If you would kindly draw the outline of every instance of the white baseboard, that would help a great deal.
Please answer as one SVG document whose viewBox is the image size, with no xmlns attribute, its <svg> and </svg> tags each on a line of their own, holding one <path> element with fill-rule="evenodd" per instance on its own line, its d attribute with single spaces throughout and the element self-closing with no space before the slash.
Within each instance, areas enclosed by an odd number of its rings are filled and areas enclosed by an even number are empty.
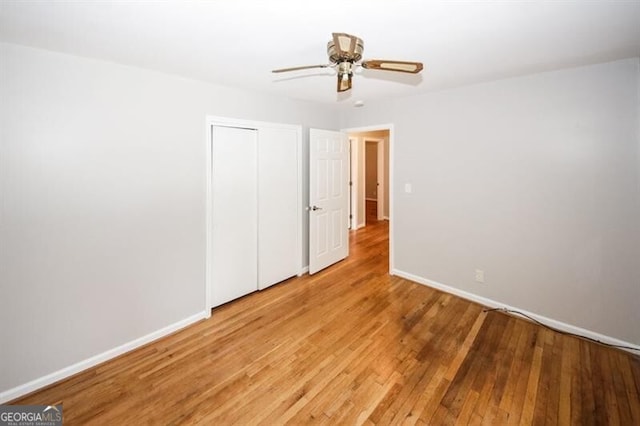
<svg viewBox="0 0 640 426">
<path fill-rule="evenodd" d="M 156 331 L 87 359 L 44 376 L 0 393 L 0 404 L 10 401 L 71 376 L 130 351 L 177 331 L 207 317 L 206 311 L 203 311 Z"/>
<path fill-rule="evenodd" d="M 300 270 L 300 271 L 298 275 L 299 276 L 301 276 L 309 272 L 309 267 L 308 265 L 304 267 Z"/>
<path fill-rule="evenodd" d="M 518 311 L 537 320 L 544 324 L 562 331 L 594 339 L 604 343 L 621 346 L 625 346 L 636 349 L 636 351 L 630 349 L 622 349 L 637 355 L 640 350 L 640 345 L 635 344 L 572 325 L 515 307 L 462 290 L 406 272 L 397 269 L 393 269 L 392 274 L 406 279 L 421 284 L 446 292 L 491 308 L 500 308 Z"/>
</svg>

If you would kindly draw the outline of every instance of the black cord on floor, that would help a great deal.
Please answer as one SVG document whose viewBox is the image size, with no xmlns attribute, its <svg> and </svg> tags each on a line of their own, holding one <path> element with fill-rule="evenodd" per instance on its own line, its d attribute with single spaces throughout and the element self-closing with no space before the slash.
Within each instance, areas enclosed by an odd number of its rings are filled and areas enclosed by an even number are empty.
<svg viewBox="0 0 640 426">
<path fill-rule="evenodd" d="M 535 323 L 543 327 L 561 334 L 576 337 L 602 345 L 614 348 L 624 349 L 636 351 L 640 351 L 640 349 L 634 347 L 607 343 L 596 339 L 557 329 L 541 322 L 534 318 L 524 313 L 518 311 L 505 308 L 488 308 L 483 310 L 483 312 L 490 312 L 497 311 L 519 315 L 526 318 Z"/>
</svg>

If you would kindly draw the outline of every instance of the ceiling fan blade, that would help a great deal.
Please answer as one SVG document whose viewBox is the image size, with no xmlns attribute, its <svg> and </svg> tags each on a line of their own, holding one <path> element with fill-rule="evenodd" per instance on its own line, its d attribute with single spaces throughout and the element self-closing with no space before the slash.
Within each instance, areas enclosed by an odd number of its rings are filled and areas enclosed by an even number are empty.
<svg viewBox="0 0 640 426">
<path fill-rule="evenodd" d="M 402 72 L 408 73 L 412 73 L 416 74 L 423 70 L 423 64 L 420 62 L 396 61 L 388 60 L 367 60 L 362 62 L 362 67 L 366 69 L 382 70 Z"/>
<path fill-rule="evenodd" d="M 339 73 L 337 77 L 337 91 L 338 93 L 347 91 L 351 89 L 352 87 L 352 75 L 351 73 L 347 73 L 341 74 Z"/>
<path fill-rule="evenodd" d="M 272 73 L 278 73 L 294 71 L 302 70 L 306 69 L 325 68 L 329 67 L 331 65 L 325 64 L 321 65 L 315 65 L 303 66 L 284 68 L 272 70 Z"/>
<path fill-rule="evenodd" d="M 343 58 L 353 58 L 356 47 L 358 43 L 358 37 L 344 33 L 332 33 L 335 48 L 339 56 Z"/>
</svg>

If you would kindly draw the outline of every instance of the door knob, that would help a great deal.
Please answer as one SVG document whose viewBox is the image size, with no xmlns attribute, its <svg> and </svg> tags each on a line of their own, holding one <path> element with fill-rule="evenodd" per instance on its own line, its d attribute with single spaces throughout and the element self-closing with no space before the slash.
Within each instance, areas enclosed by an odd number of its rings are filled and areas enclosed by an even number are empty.
<svg viewBox="0 0 640 426">
<path fill-rule="evenodd" d="M 314 211 L 321 210 L 323 209 L 319 207 L 318 207 L 314 205 L 315 206 L 310 207 L 310 210 Z"/>
</svg>

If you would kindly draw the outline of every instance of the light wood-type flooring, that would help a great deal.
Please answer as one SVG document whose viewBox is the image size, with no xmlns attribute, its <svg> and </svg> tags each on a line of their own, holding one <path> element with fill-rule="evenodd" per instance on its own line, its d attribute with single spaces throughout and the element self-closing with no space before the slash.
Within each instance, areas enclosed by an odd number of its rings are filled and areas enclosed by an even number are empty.
<svg viewBox="0 0 640 426">
<path fill-rule="evenodd" d="M 309 424 L 457 424 L 589 424 L 640 425 L 640 359 L 630 354 L 553 332 L 526 321 L 497 312 L 484 313 L 482 306 L 388 274 L 388 222 L 382 221 L 353 233 L 350 258 L 316 275 L 296 278 L 215 309 L 211 318 L 13 403 L 28 404 L 64 403 L 64 425 L 85 424 L 109 425 L 166 424 L 244 425 Z"/>
<path fill-rule="evenodd" d="M 365 219 L 366 225 L 375 224 L 378 222 L 377 215 L 377 201 L 367 200 L 365 202 Z"/>
</svg>

